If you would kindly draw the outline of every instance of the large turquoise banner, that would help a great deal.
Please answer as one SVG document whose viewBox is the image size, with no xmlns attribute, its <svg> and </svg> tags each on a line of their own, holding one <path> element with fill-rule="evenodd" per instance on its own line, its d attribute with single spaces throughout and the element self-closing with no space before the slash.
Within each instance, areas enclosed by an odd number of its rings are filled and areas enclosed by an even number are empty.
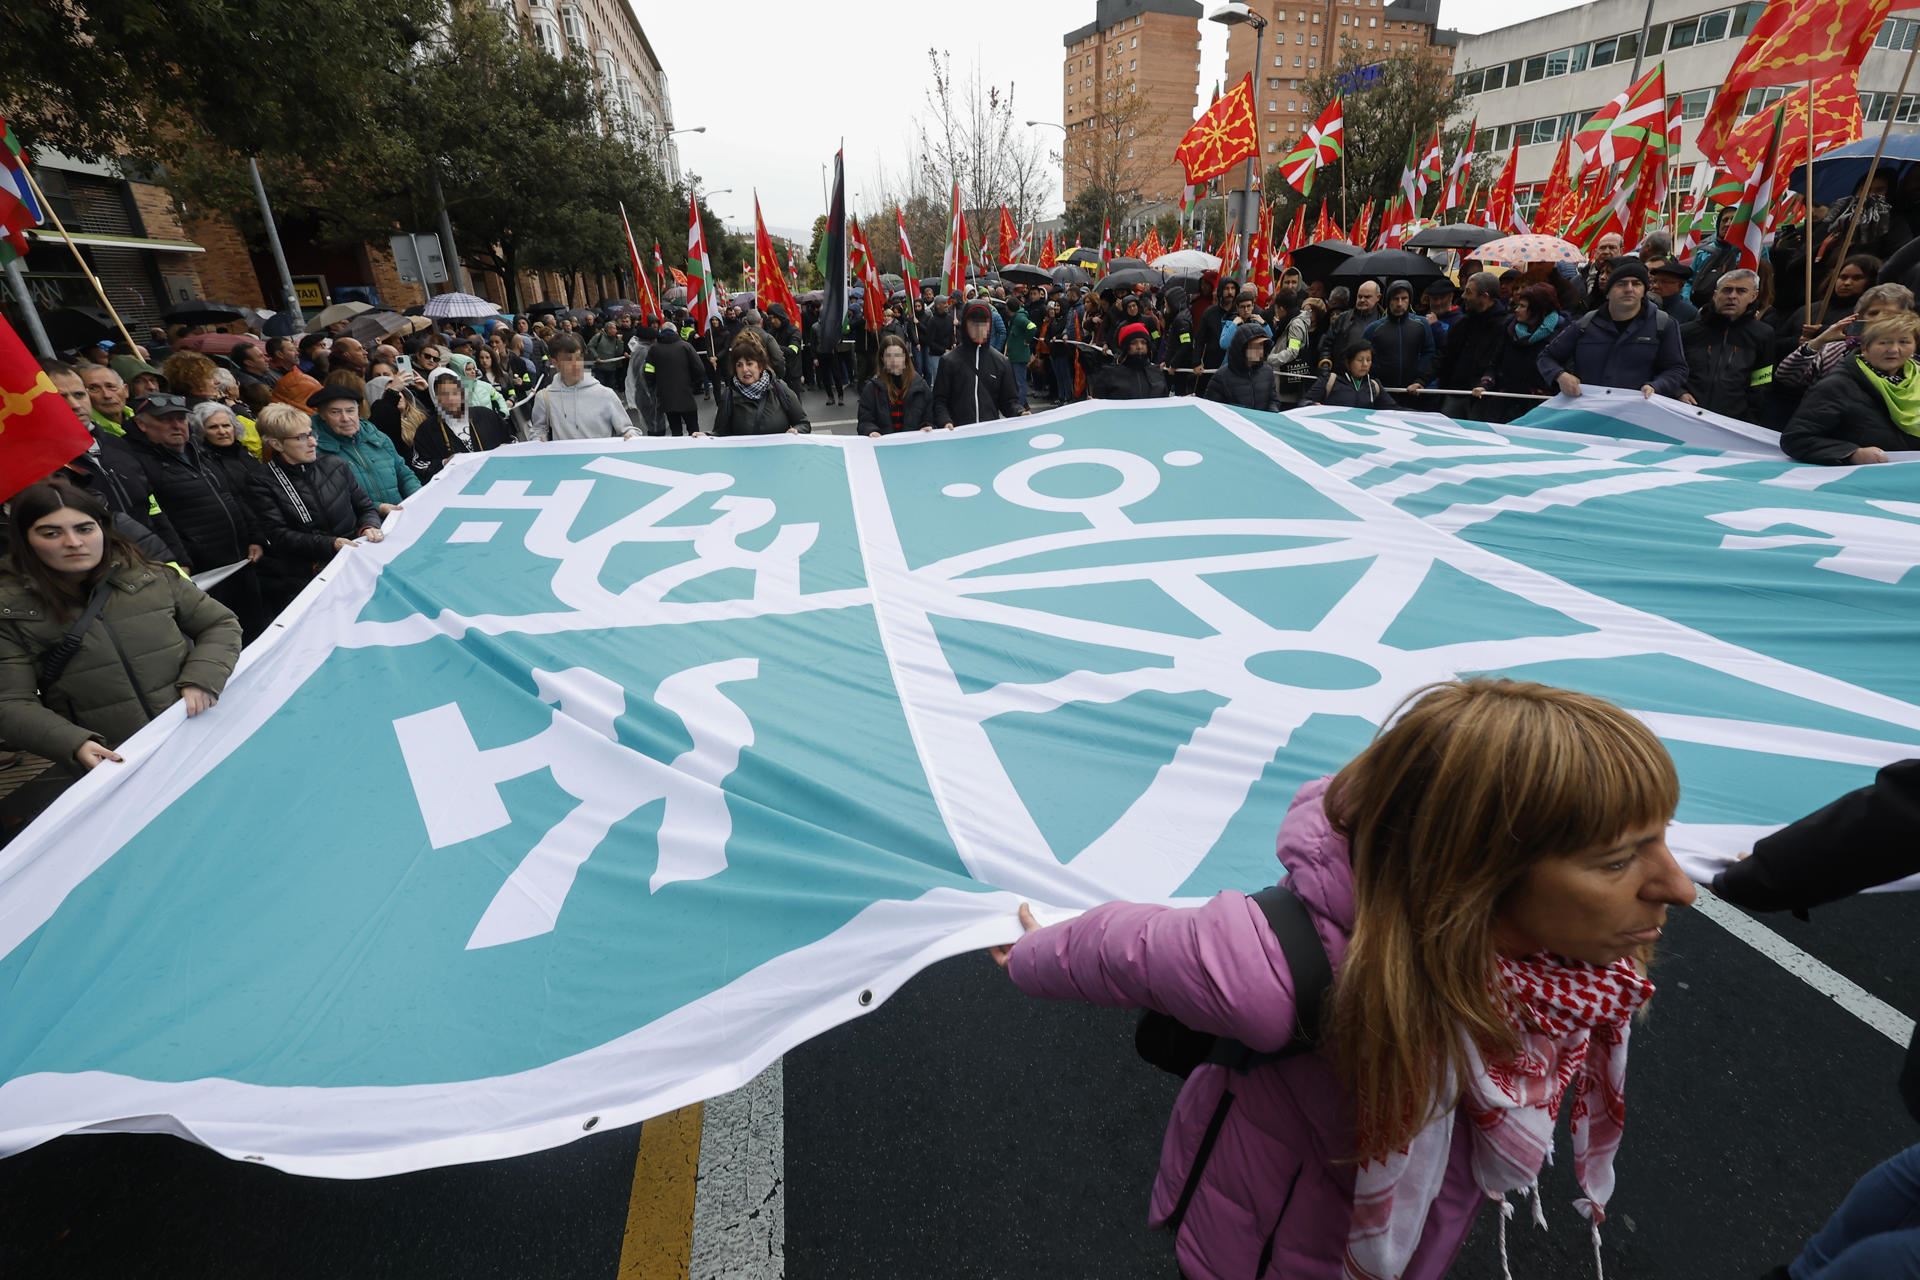
<svg viewBox="0 0 1920 1280">
<path fill-rule="evenodd" d="M 174 1130 L 235 1156 L 312 1174 L 362 1176 L 538 1149 L 734 1088 L 797 1042 L 871 1008 L 928 962 L 1012 937 L 1020 900 L 1056 914 L 1112 898 L 1171 899 L 1272 882 L 1274 829 L 1298 785 L 1340 767 L 1413 689 L 1469 672 L 1498 672 L 1596 691 L 1641 714 L 1672 747 L 1686 787 L 1672 840 L 1698 875 L 1920 746 L 1920 672 L 1913 663 L 1920 506 L 1904 466 L 1823 471 L 1744 451 L 1528 426 L 1507 433 L 1427 415 L 1328 410 L 1269 417 L 1179 400 L 1145 407 L 1089 406 L 950 435 L 524 446 L 462 459 L 396 516 L 385 543 L 347 551 L 244 663 L 214 714 L 162 717 L 0 855 L 0 1149 L 87 1127 Z"/>
</svg>

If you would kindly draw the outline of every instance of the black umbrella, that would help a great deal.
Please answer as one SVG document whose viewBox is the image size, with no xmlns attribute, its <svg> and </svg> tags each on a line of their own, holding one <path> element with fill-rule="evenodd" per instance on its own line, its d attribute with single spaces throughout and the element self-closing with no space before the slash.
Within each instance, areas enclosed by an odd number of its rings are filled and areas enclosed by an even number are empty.
<svg viewBox="0 0 1920 1280">
<path fill-rule="evenodd" d="M 177 303 L 162 311 L 162 318 L 169 323 L 192 325 L 213 325 L 229 323 L 236 321 L 252 321 L 254 314 L 250 309 L 233 304 L 195 299 Z"/>
<path fill-rule="evenodd" d="M 296 318 L 295 313 L 289 310 L 283 310 L 277 312 L 268 318 L 262 328 L 263 334 L 268 337 L 284 337 L 293 336 L 301 331 L 300 325 Z"/>
<path fill-rule="evenodd" d="M 638 303 L 632 300 L 620 298 L 601 301 L 598 305 L 598 309 L 603 312 L 626 308 L 638 309 Z"/>
<path fill-rule="evenodd" d="M 1084 285 L 1090 282 L 1091 277 L 1085 269 L 1069 264 L 1059 264 L 1050 270 L 1049 275 L 1054 282 L 1063 286 Z"/>
<path fill-rule="evenodd" d="M 1313 242 L 1289 253 L 1288 262 L 1299 269 L 1308 280 L 1321 280 L 1341 269 L 1346 261 L 1363 253 L 1361 248 L 1343 240 L 1330 239 Z"/>
<path fill-rule="evenodd" d="M 1157 288 L 1164 283 L 1163 273 L 1141 266 L 1124 268 L 1111 271 L 1095 285 L 1095 291 L 1101 294 L 1122 291 L 1129 291 L 1142 284 Z"/>
<path fill-rule="evenodd" d="M 1202 275 L 1198 273 L 1182 273 L 1167 277 L 1162 291 L 1170 291 L 1176 288 L 1183 289 L 1190 298 L 1197 292 L 1202 282 Z"/>
<path fill-rule="evenodd" d="M 71 350 L 107 339 L 118 339 L 118 329 L 104 309 L 93 307 L 66 307 L 42 313 L 40 318 L 49 340 L 57 350 Z"/>
<path fill-rule="evenodd" d="M 1148 264 L 1143 260 L 1137 257 L 1115 256 L 1106 265 L 1106 270 L 1110 273 L 1131 268 L 1148 269 Z"/>
<path fill-rule="evenodd" d="M 662 303 L 668 305 L 687 303 L 688 297 L 687 290 L 681 286 L 676 285 L 668 288 L 662 296 Z"/>
<path fill-rule="evenodd" d="M 1047 269 L 1029 264 L 1015 263 L 1006 265 L 1000 269 L 1000 275 L 1006 281 L 1046 286 L 1055 282 L 1054 277 Z"/>
<path fill-rule="evenodd" d="M 1427 227 L 1408 240 L 1407 247 L 1411 249 L 1446 249 L 1469 250 L 1508 234 L 1497 229 L 1461 224 Z"/>
<path fill-rule="evenodd" d="M 560 313 L 568 310 L 568 304 L 548 301 L 534 304 L 527 309 L 527 316 L 532 317 Z"/>
<path fill-rule="evenodd" d="M 1401 249 L 1387 249 L 1348 258 L 1334 272 L 1331 278 L 1336 282 L 1357 283 L 1365 279 L 1406 280 L 1417 288 L 1423 283 L 1445 275 L 1439 264 L 1421 254 Z"/>
</svg>

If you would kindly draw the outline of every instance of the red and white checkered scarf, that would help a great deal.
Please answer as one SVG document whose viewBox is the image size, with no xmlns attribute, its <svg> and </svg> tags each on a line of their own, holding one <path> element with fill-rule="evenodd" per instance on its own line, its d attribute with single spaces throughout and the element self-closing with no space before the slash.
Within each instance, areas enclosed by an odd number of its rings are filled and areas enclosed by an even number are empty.
<svg viewBox="0 0 1920 1280">
<path fill-rule="evenodd" d="M 1506 1193 L 1517 1190 L 1532 1196 L 1535 1221 L 1544 1226 L 1536 1179 L 1550 1155 L 1558 1108 L 1570 1083 L 1574 1087 L 1571 1123 L 1576 1179 L 1584 1195 L 1574 1205 L 1597 1233 L 1614 1186 L 1613 1161 L 1625 1126 L 1624 1084 L 1631 1015 L 1653 995 L 1654 986 L 1625 959 L 1603 967 L 1541 953 L 1521 959 L 1498 958 L 1498 979 L 1508 995 L 1509 1018 L 1520 1037 L 1520 1052 L 1510 1060 L 1486 1064 L 1473 1044 L 1466 1046 L 1471 1072 L 1461 1103 L 1474 1126 L 1471 1165 L 1476 1184 L 1507 1213 Z M 1345 1265 L 1346 1280 L 1398 1280 L 1413 1256 L 1430 1209 L 1446 1177 L 1458 1108 L 1434 1117 L 1401 1152 L 1359 1166 Z"/>
</svg>

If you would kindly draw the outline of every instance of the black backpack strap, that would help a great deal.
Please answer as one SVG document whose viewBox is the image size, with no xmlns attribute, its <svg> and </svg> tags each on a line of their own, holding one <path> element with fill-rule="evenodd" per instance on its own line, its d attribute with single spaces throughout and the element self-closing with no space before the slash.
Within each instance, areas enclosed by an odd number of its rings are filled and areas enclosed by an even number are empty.
<svg viewBox="0 0 1920 1280">
<path fill-rule="evenodd" d="M 39 674 L 39 688 L 43 691 L 58 681 L 69 663 L 82 646 L 86 634 L 102 611 L 111 591 L 110 575 L 103 575 L 90 596 L 83 610 L 70 627 L 60 642 L 42 656 Z"/>
<path fill-rule="evenodd" d="M 1289 1043 L 1274 1054 L 1257 1055 L 1240 1042 L 1221 1036 L 1206 1060 L 1239 1073 L 1255 1061 L 1285 1057 L 1312 1050 L 1317 1045 L 1333 975 L 1331 963 L 1305 904 L 1283 882 L 1249 896 L 1260 909 L 1280 944 L 1290 970 L 1295 996 L 1295 1030 Z M 1165 1226 L 1177 1234 L 1235 1099 L 1232 1078 L 1228 1079 L 1201 1139 L 1178 1200 Z"/>
<path fill-rule="evenodd" d="M 1295 999 L 1296 1027 L 1293 1040 L 1282 1053 L 1302 1052 L 1318 1045 L 1326 1000 L 1333 980 L 1332 965 L 1306 906 L 1283 882 L 1250 895 L 1262 911 L 1281 946 L 1292 977 Z"/>
</svg>

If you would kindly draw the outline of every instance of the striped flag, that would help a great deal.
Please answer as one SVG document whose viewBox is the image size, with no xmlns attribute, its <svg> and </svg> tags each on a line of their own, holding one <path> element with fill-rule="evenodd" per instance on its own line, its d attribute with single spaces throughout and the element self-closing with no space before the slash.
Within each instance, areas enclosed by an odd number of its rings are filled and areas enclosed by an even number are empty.
<svg viewBox="0 0 1920 1280">
<path fill-rule="evenodd" d="M 1771 227 L 1774 202 L 1786 175 L 1778 164 L 1786 108 L 1783 104 L 1775 106 L 1773 132 L 1767 149 L 1745 182 L 1726 237 L 1727 241 L 1740 249 L 1736 268 L 1758 270 Z"/>
<path fill-rule="evenodd" d="M 1301 143 L 1282 160 L 1282 177 L 1304 196 L 1309 195 L 1317 172 L 1344 156 L 1344 121 L 1342 99 L 1337 94 L 1315 121 L 1306 128 Z"/>
<path fill-rule="evenodd" d="M 1461 206 L 1464 198 L 1465 179 L 1474 158 L 1477 135 L 1477 117 L 1470 126 L 1469 137 L 1451 167 L 1439 204 L 1436 216 L 1441 216 Z"/>
<path fill-rule="evenodd" d="M 697 197 L 691 196 L 686 268 L 689 309 L 696 333 L 706 333 L 717 316 L 719 310 Z"/>
<path fill-rule="evenodd" d="M 44 216 L 27 178 L 26 168 L 30 160 L 10 126 L 0 118 L 0 264 L 26 255 L 31 248 L 25 232 L 44 223 Z"/>
<path fill-rule="evenodd" d="M 896 219 L 901 265 L 901 274 L 910 298 L 918 294 L 919 286 L 917 267 L 910 242 L 902 208 L 896 204 Z"/>
<path fill-rule="evenodd" d="M 1667 107 L 1663 63 L 1658 63 L 1635 83 L 1623 90 L 1578 128 L 1573 143 L 1580 151 L 1582 173 L 1598 168 L 1603 169 L 1631 160 L 1645 150 L 1664 151 L 1667 137 L 1666 117 Z"/>
<path fill-rule="evenodd" d="M 957 296 L 964 293 L 966 278 L 966 264 L 968 253 L 968 235 L 965 217 L 961 207 L 958 183 L 956 178 L 952 184 L 949 238 L 943 259 L 943 288 L 948 294 Z"/>
<path fill-rule="evenodd" d="M 1504 234 L 1527 234 L 1530 228 L 1519 212 L 1516 199 L 1517 155 L 1518 146 L 1517 142 L 1511 149 L 1502 173 L 1489 194 L 1485 221 L 1485 225 Z"/>
</svg>

